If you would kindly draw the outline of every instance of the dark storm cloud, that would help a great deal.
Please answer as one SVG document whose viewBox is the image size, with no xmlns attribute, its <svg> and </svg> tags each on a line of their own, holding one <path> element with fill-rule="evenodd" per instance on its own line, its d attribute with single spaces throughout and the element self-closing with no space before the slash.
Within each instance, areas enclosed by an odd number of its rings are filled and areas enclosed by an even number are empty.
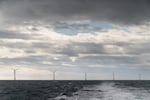
<svg viewBox="0 0 150 100">
<path fill-rule="evenodd" d="M 12 20 L 13 19 L 18 20 L 20 19 L 24 21 L 25 20 L 48 20 L 52 21 L 65 20 L 87 20 L 104 21 L 127 24 L 137 24 L 145 22 L 150 20 L 150 1 L 148 0 L 8 0 L 1 2 L 0 6 L 1 10 L 1 11 L 5 17 Z"/>
</svg>

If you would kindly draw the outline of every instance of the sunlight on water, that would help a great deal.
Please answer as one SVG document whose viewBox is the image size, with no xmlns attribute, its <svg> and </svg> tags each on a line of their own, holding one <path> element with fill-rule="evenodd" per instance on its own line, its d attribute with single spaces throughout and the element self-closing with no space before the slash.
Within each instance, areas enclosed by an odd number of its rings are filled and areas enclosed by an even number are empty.
<svg viewBox="0 0 150 100">
<path fill-rule="evenodd" d="M 61 96 L 56 98 L 55 100 L 62 100 L 60 99 L 69 100 L 150 100 L 150 98 L 149 91 L 147 90 L 141 89 L 130 87 L 125 87 L 117 86 L 113 83 L 103 83 L 103 84 L 95 86 L 91 86 L 83 88 L 82 90 L 76 93 L 71 97 Z"/>
</svg>

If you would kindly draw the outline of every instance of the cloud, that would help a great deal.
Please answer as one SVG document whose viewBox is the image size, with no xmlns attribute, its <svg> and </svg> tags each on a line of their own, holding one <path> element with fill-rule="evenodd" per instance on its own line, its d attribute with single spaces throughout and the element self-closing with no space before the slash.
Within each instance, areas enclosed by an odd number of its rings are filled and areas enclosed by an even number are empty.
<svg viewBox="0 0 150 100">
<path fill-rule="evenodd" d="M 100 26 L 96 25 L 94 26 L 93 24 L 92 26 L 90 22 L 79 21 L 81 22 L 75 21 L 71 22 L 56 22 L 53 24 L 52 25 L 53 29 L 57 32 L 63 34 L 71 35 L 75 35 L 79 33 L 88 33 L 86 32 L 90 33 L 94 33 L 95 31 L 100 32 L 100 31 L 104 31 L 106 30 L 102 28 L 102 25 L 98 25 Z M 109 28 L 111 28 L 110 26 Z"/>
<path fill-rule="evenodd" d="M 22 40 L 26 39 L 30 39 L 31 35 L 27 34 L 22 34 L 24 33 L 20 34 L 22 33 L 18 33 L 11 31 L 4 30 L 6 31 L 0 31 L 0 38 L 3 39 L 24 39 Z"/>
<path fill-rule="evenodd" d="M 51 21 L 55 21 L 74 20 L 84 20 L 103 21 L 124 24 L 137 24 L 144 23 L 150 20 L 150 4 L 149 0 L 100 0 L 41 0 L 13 0 L 7 0 L 5 1 L 1 1 L 0 4 L 1 8 L 0 12 L 1 12 L 3 17 L 7 20 L 19 20 L 23 22 L 23 21 L 30 20 L 35 20 L 39 21 L 43 20 L 47 21 L 47 20 Z"/>
<path fill-rule="evenodd" d="M 24 68 L 39 69 L 46 69 L 48 74 L 49 69 L 55 69 L 61 67 L 62 72 L 68 70 L 80 72 L 96 70 L 95 72 L 99 73 L 99 68 L 103 69 L 108 68 L 112 70 L 118 69 L 137 69 L 149 69 L 150 61 L 150 45 L 149 47 L 150 39 L 150 2 L 147 0 L 0 0 L 0 5 L 0 66 L 11 67 L 9 66 L 17 65 Z"/>
<path fill-rule="evenodd" d="M 144 32 L 140 34 L 136 34 L 136 30 L 133 31 L 132 27 L 127 31 L 128 30 L 118 29 L 110 29 L 109 31 L 103 32 L 98 32 L 94 34 L 90 33 L 84 34 L 80 33 L 76 35 L 72 36 L 69 36 L 61 34 L 54 32 L 50 29 L 49 31 L 41 30 L 37 28 L 39 30 L 38 33 L 41 36 L 35 40 L 34 41 L 35 36 L 30 31 L 31 35 L 31 36 L 29 40 L 28 39 L 24 39 L 20 41 L 13 41 L 10 39 L 6 40 L 5 37 L 1 38 L 0 46 L 2 51 L 6 51 L 0 54 L 1 56 L 1 63 L 6 65 L 11 64 L 17 64 L 23 66 L 32 66 L 32 68 L 45 68 L 52 67 L 54 68 L 59 66 L 64 67 L 73 68 L 71 67 L 79 68 L 102 67 L 106 67 L 123 68 L 121 67 L 131 68 L 137 66 L 137 68 L 140 67 L 144 66 L 148 68 L 150 68 L 148 66 L 150 62 L 149 56 L 150 52 L 148 44 L 149 44 L 150 40 L 149 36 L 148 38 L 147 36 L 145 40 L 145 34 Z M 43 34 L 42 35 L 43 32 L 47 32 Z M 51 33 L 54 35 L 49 35 Z M 46 62 L 51 62 L 49 63 L 44 63 Z M 132 32 L 130 32 L 131 30 L 132 29 Z M 18 37 L 17 34 L 16 37 Z M 18 33 L 21 34 L 23 33 Z M 15 39 L 15 34 L 14 37 Z"/>
</svg>

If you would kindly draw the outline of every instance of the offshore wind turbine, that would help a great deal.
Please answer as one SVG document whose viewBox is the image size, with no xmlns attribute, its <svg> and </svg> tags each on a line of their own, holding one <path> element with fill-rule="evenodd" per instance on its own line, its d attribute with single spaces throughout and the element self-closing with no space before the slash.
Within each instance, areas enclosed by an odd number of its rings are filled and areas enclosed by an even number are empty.
<svg viewBox="0 0 150 100">
<path fill-rule="evenodd" d="M 57 70 L 53 71 L 49 71 L 52 73 L 52 80 L 56 80 L 56 74 Z"/>
<path fill-rule="evenodd" d="M 139 74 L 138 77 L 139 75 L 139 80 L 141 80 L 141 76 L 143 75 Z"/>
<path fill-rule="evenodd" d="M 57 79 L 56 78 L 56 76 L 55 75 L 57 70 L 56 70 L 52 72 L 53 74 L 53 80 Z"/>
<path fill-rule="evenodd" d="M 114 81 L 115 79 L 115 73 L 113 71 L 113 77 L 112 77 Z"/>
<path fill-rule="evenodd" d="M 56 80 L 56 72 L 58 71 L 58 67 L 57 69 L 53 71 L 49 71 L 52 72 L 53 77 L 52 80 Z"/>
<path fill-rule="evenodd" d="M 87 80 L 87 73 L 85 71 L 85 80 Z"/>
<path fill-rule="evenodd" d="M 13 74 L 14 78 L 12 79 L 16 80 L 17 78 L 16 77 L 16 73 L 18 69 L 16 69 L 12 68 L 13 72 Z"/>
<path fill-rule="evenodd" d="M 51 71 L 51 69 L 50 72 L 52 72 L 53 76 L 53 80 L 56 80 L 56 72 L 59 71 L 57 70 L 61 68 L 60 67 L 56 68 L 56 69 Z"/>
</svg>

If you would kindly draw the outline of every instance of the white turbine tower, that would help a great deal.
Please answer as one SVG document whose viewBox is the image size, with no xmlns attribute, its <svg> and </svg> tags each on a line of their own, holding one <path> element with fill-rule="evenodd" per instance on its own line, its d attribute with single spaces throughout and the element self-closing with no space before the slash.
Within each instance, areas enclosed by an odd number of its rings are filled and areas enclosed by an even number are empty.
<svg viewBox="0 0 150 100">
<path fill-rule="evenodd" d="M 13 76 L 13 78 L 14 80 L 18 79 L 16 77 L 16 73 L 18 69 L 12 68 L 14 78 Z"/>
<path fill-rule="evenodd" d="M 56 73 L 60 67 L 54 70 L 50 71 L 51 72 L 53 76 L 53 80 L 56 80 Z"/>
<path fill-rule="evenodd" d="M 114 81 L 115 79 L 115 73 L 113 71 L 113 77 L 112 77 Z"/>
<path fill-rule="evenodd" d="M 51 71 L 53 75 L 53 80 L 56 80 L 56 74 L 57 70 L 53 71 Z"/>
<path fill-rule="evenodd" d="M 141 80 L 142 75 L 141 74 L 137 75 L 139 76 L 139 80 Z"/>
<path fill-rule="evenodd" d="M 85 80 L 87 80 L 87 72 L 85 72 Z"/>
<path fill-rule="evenodd" d="M 16 63 L 14 63 L 10 66 L 12 66 L 11 69 L 13 72 L 13 80 L 17 80 L 17 70 L 19 70 L 19 65 Z"/>
</svg>

